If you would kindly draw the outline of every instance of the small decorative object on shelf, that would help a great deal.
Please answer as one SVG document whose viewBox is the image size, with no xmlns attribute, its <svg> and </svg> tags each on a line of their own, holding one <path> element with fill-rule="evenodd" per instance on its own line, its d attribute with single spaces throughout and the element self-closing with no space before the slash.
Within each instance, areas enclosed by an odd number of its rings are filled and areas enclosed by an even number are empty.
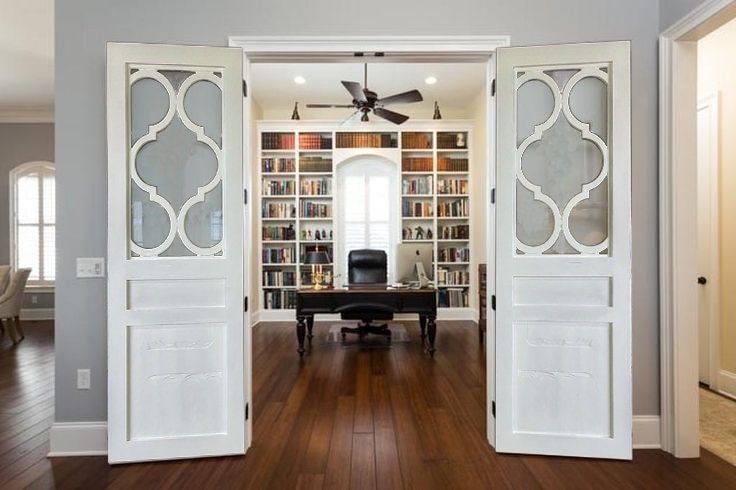
<svg viewBox="0 0 736 490">
<path fill-rule="evenodd" d="M 418 240 L 423 240 L 424 238 L 424 230 L 420 227 L 422 226 L 417 226 L 415 230 L 415 239 Z"/>
<path fill-rule="evenodd" d="M 305 265 L 312 265 L 312 270 L 313 286 L 316 291 L 324 288 L 323 283 L 325 276 L 322 268 L 324 264 L 328 264 L 331 262 L 328 254 L 324 251 L 309 251 L 306 256 Z"/>
</svg>

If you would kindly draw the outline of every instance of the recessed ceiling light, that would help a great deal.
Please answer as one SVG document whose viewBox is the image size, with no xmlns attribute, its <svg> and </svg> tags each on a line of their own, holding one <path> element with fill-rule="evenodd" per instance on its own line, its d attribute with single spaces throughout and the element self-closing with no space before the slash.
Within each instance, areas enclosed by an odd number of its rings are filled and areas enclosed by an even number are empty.
<svg viewBox="0 0 736 490">
<path fill-rule="evenodd" d="M 306 79 L 302 76 L 295 76 L 293 80 L 295 84 L 302 84 L 306 83 Z"/>
<path fill-rule="evenodd" d="M 432 85 L 437 83 L 437 78 L 433 76 L 430 76 L 425 79 L 425 83 L 429 85 Z"/>
</svg>

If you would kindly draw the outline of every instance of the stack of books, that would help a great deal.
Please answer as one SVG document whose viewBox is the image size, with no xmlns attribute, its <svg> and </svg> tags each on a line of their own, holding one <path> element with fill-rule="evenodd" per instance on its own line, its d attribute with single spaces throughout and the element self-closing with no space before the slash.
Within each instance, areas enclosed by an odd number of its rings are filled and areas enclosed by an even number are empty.
<svg viewBox="0 0 736 490">
<path fill-rule="evenodd" d="M 295 135 L 292 133 L 262 133 L 262 149 L 267 150 L 295 149 Z"/>
<path fill-rule="evenodd" d="M 432 189 L 433 177 L 431 176 L 426 176 L 407 178 L 402 179 L 402 194 L 409 195 L 421 195 L 432 194 Z"/>
<path fill-rule="evenodd" d="M 437 206 L 437 212 L 439 217 L 467 217 L 469 214 L 469 202 L 467 198 L 461 198 L 454 201 L 439 202 Z"/>
</svg>

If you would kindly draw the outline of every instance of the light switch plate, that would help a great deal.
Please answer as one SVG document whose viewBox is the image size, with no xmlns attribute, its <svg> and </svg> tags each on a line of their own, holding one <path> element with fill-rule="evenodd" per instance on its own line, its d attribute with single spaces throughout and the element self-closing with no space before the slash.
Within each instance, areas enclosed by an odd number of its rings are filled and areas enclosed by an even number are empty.
<svg viewBox="0 0 736 490">
<path fill-rule="evenodd" d="M 105 277 L 105 258 L 86 258 L 78 257 L 77 259 L 76 276 L 78 278 L 98 278 Z"/>
</svg>

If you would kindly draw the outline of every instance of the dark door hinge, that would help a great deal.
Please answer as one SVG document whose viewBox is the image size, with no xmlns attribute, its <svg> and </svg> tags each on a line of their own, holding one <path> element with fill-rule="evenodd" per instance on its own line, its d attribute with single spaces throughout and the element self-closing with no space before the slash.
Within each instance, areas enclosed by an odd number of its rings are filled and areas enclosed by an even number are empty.
<svg viewBox="0 0 736 490">
<path fill-rule="evenodd" d="M 247 205 L 248 203 L 248 196 L 247 189 L 244 189 L 244 204 Z"/>
<path fill-rule="evenodd" d="M 495 204 L 496 200 L 496 190 L 497 189 L 493 188 L 491 190 L 491 203 L 494 204 Z"/>
<path fill-rule="evenodd" d="M 249 418 L 249 403 L 246 403 L 245 410 L 245 420 L 248 420 Z M 495 415 L 495 412 L 494 413 Z"/>
<path fill-rule="evenodd" d="M 247 312 L 248 310 L 248 296 L 244 297 L 244 312 Z"/>
<path fill-rule="evenodd" d="M 496 311 L 496 297 L 497 296 L 493 295 L 491 297 L 491 306 L 492 310 Z"/>
<path fill-rule="evenodd" d="M 494 78 L 491 83 L 491 95 L 493 98 L 496 94 L 496 79 Z"/>
<path fill-rule="evenodd" d="M 243 96 L 245 99 L 248 95 L 248 91 L 247 82 L 244 80 L 243 79 L 242 86 L 243 92 Z"/>
<path fill-rule="evenodd" d="M 491 409 L 492 415 L 495 419 L 496 416 L 496 402 L 494 401 L 492 401 L 491 405 Z"/>
</svg>

